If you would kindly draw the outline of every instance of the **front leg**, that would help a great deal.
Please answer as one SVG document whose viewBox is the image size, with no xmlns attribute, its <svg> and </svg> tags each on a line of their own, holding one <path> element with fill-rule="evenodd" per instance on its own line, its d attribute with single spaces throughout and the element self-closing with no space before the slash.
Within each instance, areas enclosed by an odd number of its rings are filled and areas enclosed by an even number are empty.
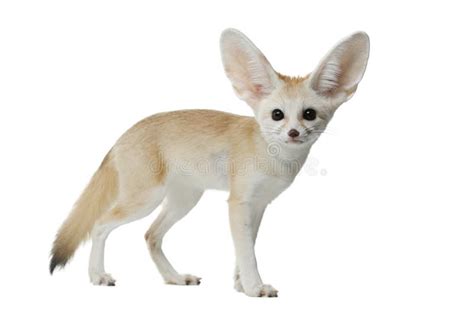
<svg viewBox="0 0 474 316">
<path fill-rule="evenodd" d="M 263 215 L 265 211 L 266 205 L 255 205 L 254 207 L 254 211 L 251 218 L 251 223 L 253 243 L 255 247 L 256 241 L 256 240 Z M 234 287 L 236 291 L 240 292 L 244 292 L 240 278 L 240 274 L 239 267 L 236 263 L 234 274 Z"/>
<path fill-rule="evenodd" d="M 262 217 L 264 208 L 261 208 L 252 203 L 238 200 L 229 200 L 229 209 L 230 225 L 234 243 L 237 265 L 239 272 L 239 277 L 243 292 L 249 296 L 258 297 L 277 297 L 277 292 L 272 286 L 263 284 L 260 277 L 258 270 L 254 247 L 259 225 Z"/>
</svg>

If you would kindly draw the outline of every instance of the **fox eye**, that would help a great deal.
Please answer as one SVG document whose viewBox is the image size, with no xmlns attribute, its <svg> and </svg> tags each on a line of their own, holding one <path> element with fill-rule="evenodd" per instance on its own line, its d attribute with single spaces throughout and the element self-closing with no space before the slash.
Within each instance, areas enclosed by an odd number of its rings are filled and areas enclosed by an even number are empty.
<svg viewBox="0 0 474 316">
<path fill-rule="evenodd" d="M 313 109 L 307 109 L 303 111 L 303 117 L 306 121 L 307 120 L 311 121 L 316 119 L 316 111 Z"/>
<path fill-rule="evenodd" d="M 284 117 L 284 113 L 279 109 L 274 109 L 272 112 L 272 119 L 275 121 L 279 121 L 283 119 Z"/>
</svg>

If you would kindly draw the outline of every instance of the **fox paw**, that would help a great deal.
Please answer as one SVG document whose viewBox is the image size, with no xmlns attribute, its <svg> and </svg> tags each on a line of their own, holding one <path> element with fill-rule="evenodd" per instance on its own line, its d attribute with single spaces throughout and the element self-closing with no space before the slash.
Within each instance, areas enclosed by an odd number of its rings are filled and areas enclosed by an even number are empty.
<svg viewBox="0 0 474 316">
<path fill-rule="evenodd" d="M 106 286 L 115 286 L 116 280 L 112 278 L 113 277 L 109 274 L 105 273 L 100 274 L 96 273 L 90 275 L 91 282 L 95 285 Z"/>
<path fill-rule="evenodd" d="M 185 275 L 179 275 L 175 278 L 173 278 L 166 280 L 167 285 L 168 284 L 177 285 L 199 285 L 201 282 L 201 278 L 193 275 L 187 274 L 183 274 Z"/>
<path fill-rule="evenodd" d="M 246 291 L 245 294 L 252 297 L 278 297 L 278 291 L 270 285 L 266 284 L 262 284 L 251 289 L 250 291 Z"/>
</svg>

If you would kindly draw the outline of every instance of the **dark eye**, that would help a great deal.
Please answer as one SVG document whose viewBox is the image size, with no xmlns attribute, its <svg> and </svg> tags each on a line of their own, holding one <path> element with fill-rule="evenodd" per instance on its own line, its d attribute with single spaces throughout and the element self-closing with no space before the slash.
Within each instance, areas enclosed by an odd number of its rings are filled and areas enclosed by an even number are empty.
<svg viewBox="0 0 474 316">
<path fill-rule="evenodd" d="M 303 118 L 310 121 L 316 119 L 316 111 L 313 109 L 307 109 L 303 111 Z"/>
<path fill-rule="evenodd" d="M 284 114 L 280 109 L 276 109 L 272 111 L 272 119 L 276 121 L 279 121 L 283 119 L 284 118 Z"/>
</svg>

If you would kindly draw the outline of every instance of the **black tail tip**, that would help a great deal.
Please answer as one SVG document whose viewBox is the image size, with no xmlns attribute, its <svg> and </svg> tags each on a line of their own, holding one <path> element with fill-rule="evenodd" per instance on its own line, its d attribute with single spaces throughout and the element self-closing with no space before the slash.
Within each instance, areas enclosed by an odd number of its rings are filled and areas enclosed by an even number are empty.
<svg viewBox="0 0 474 316">
<path fill-rule="evenodd" d="M 67 261 L 54 255 L 53 255 L 50 261 L 49 270 L 49 271 L 52 276 L 54 272 L 57 267 L 62 268 L 66 265 Z"/>
</svg>

